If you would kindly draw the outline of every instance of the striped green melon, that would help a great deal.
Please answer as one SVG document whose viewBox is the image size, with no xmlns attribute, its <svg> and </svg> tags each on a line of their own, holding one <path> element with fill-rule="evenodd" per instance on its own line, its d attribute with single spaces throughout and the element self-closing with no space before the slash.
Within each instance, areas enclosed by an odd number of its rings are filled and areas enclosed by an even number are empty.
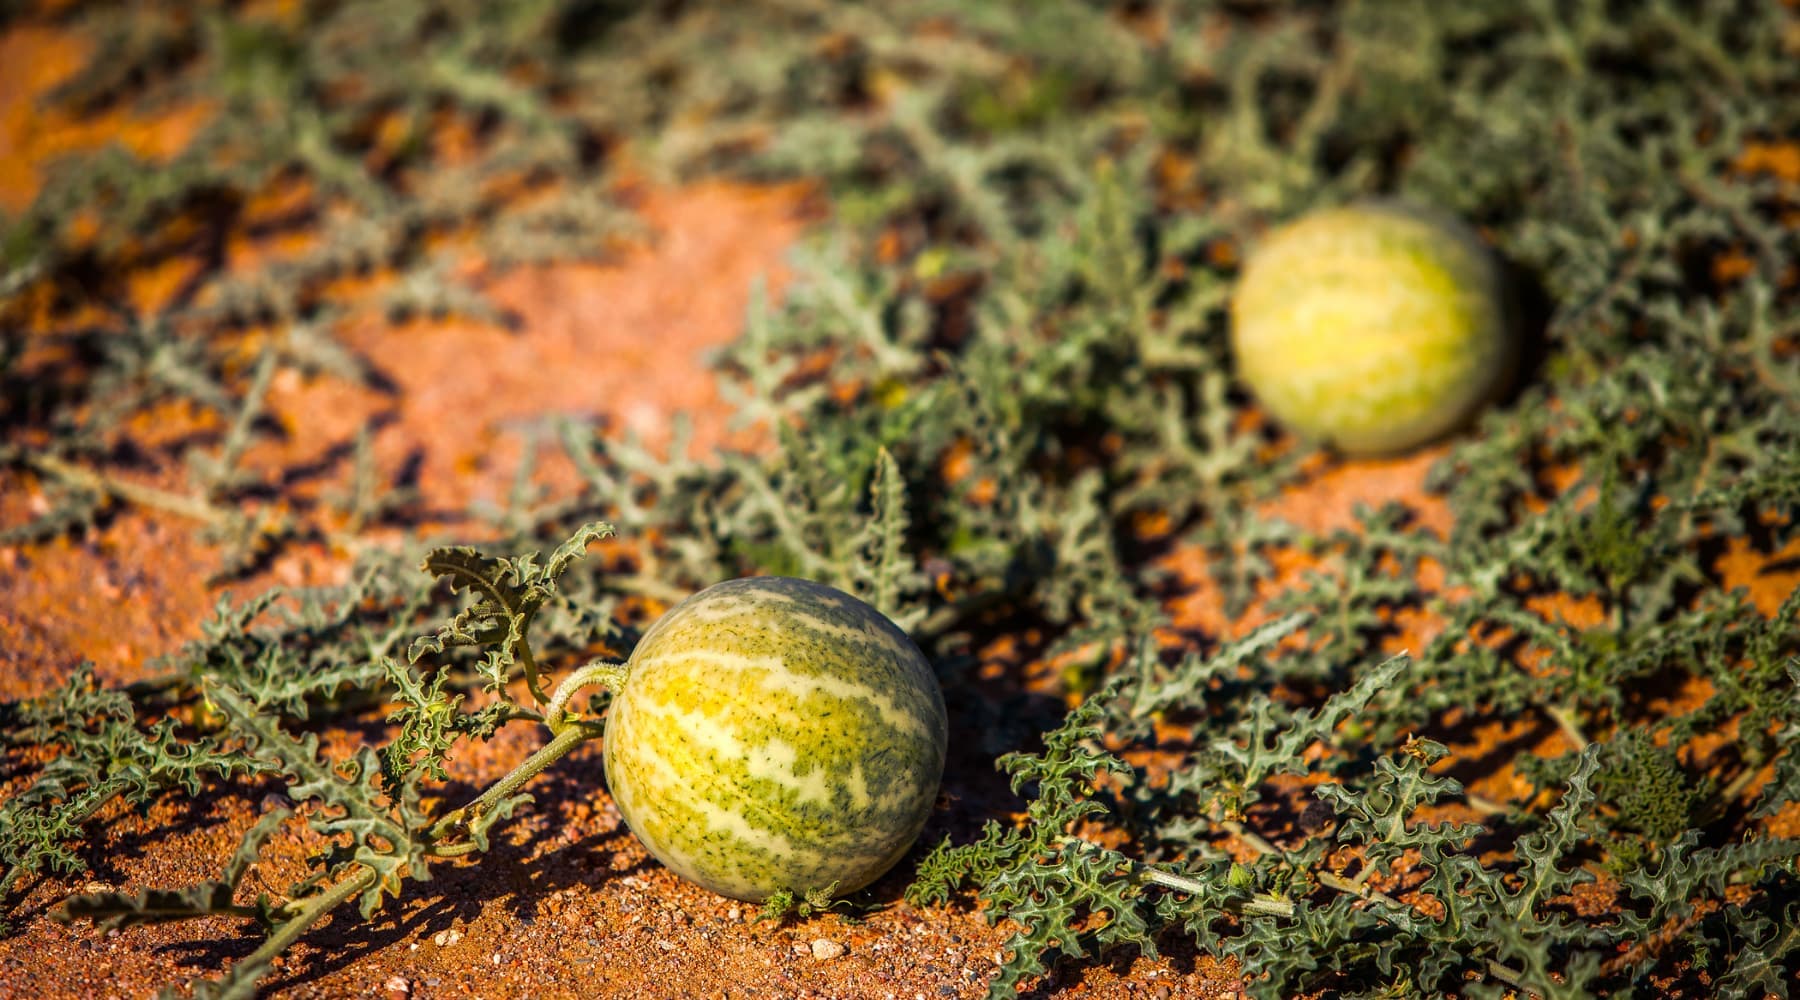
<svg viewBox="0 0 1800 1000">
<path fill-rule="evenodd" d="M 930 666 L 906 635 L 874 608 L 832 587 L 793 578 L 763 577 L 726 581 L 691 596 L 659 619 L 636 646 L 610 710 L 605 731 L 605 773 L 623 818 L 652 854 L 675 872 L 722 895 L 757 902 L 776 892 L 848 892 L 870 883 L 894 864 L 917 838 L 936 797 L 946 753 L 947 725 L 943 699 Z"/>
<path fill-rule="evenodd" d="M 1276 419 L 1304 436 L 1325 440 L 1351 455 L 1385 454 L 1413 448 L 1455 428 L 1506 387 L 1515 361 L 1516 342 L 1503 272 L 1496 257 L 1462 223 L 1391 203 L 1371 202 L 1314 212 L 1269 234 L 1247 258 L 1232 299 L 1232 343 L 1240 376 Z"/>
</svg>

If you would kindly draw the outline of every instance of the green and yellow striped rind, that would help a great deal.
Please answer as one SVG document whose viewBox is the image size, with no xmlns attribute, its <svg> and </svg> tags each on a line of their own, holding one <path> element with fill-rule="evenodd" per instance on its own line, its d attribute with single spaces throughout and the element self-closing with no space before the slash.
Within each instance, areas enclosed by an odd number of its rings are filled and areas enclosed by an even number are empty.
<svg viewBox="0 0 1800 1000">
<path fill-rule="evenodd" d="M 849 892 L 870 883 L 894 864 L 917 838 L 936 797 L 946 754 L 947 722 L 941 692 L 926 660 L 903 632 L 872 607 L 834 588 L 796 578 L 760 577 L 722 582 L 685 600 L 655 623 L 634 651 L 606 722 L 605 768 L 610 790 L 625 820 L 654 856 L 678 874 L 723 895 L 757 902 L 780 890 Z"/>
<path fill-rule="evenodd" d="M 1387 454 L 1413 448 L 1456 428 L 1506 387 L 1515 364 L 1517 334 L 1500 263 L 1465 225 L 1393 203 L 1369 202 L 1312 213 L 1266 236 L 1247 259 L 1232 300 L 1232 343 L 1240 376 L 1277 420 L 1304 436 L 1326 440 L 1351 455 Z"/>
</svg>

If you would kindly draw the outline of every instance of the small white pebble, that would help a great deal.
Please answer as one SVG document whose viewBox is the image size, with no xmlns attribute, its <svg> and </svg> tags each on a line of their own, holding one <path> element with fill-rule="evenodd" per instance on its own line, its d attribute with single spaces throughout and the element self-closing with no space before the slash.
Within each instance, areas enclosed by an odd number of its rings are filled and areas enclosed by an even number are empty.
<svg viewBox="0 0 1800 1000">
<path fill-rule="evenodd" d="M 410 982 L 405 976 L 395 975 L 385 981 L 384 988 L 391 993 L 410 994 Z"/>
<path fill-rule="evenodd" d="M 623 421 L 629 429 L 636 431 L 640 436 L 654 436 L 664 428 L 665 419 L 663 410 L 646 402 L 640 401 L 627 406 Z"/>
<path fill-rule="evenodd" d="M 461 940 L 463 936 L 461 930 L 451 928 L 439 932 L 433 936 L 434 943 L 441 947 L 446 947 L 454 944 Z"/>
<path fill-rule="evenodd" d="M 846 950 L 845 946 L 829 939 L 822 938 L 814 940 L 811 944 L 811 951 L 814 958 L 821 961 L 834 959 L 843 955 Z"/>
<path fill-rule="evenodd" d="M 660 951 L 669 952 L 676 950 L 678 946 L 674 941 L 667 939 L 657 939 L 655 945 Z"/>
<path fill-rule="evenodd" d="M 731 906 L 727 912 L 727 918 L 734 922 L 741 920 L 742 916 L 742 909 L 736 906 Z"/>
</svg>

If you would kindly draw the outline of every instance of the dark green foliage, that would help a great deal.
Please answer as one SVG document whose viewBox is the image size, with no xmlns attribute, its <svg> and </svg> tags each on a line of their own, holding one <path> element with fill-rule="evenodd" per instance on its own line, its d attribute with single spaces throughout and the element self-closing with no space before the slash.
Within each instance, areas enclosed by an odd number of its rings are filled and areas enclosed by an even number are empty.
<svg viewBox="0 0 1800 1000">
<path fill-rule="evenodd" d="M 1685 773 L 1673 748 L 1656 746 L 1644 731 L 1637 730 L 1617 736 L 1606 744 L 1607 760 L 1595 783 L 1599 798 L 1618 813 L 1612 823 L 1620 829 L 1638 832 L 1656 843 L 1667 842 L 1690 827 L 1700 806 L 1707 800 L 1706 790 Z"/>
<path fill-rule="evenodd" d="M 310 804 L 305 823 L 330 844 L 315 873 L 286 888 L 279 904 L 262 895 L 252 906 L 235 902 L 236 889 L 271 834 L 296 815 L 285 805 L 268 810 L 248 832 L 220 878 L 186 888 L 97 893 L 70 897 L 53 912 L 62 921 L 88 919 L 108 928 L 221 915 L 256 919 L 268 936 L 262 947 L 232 967 L 225 979 L 194 984 L 199 995 L 250 996 L 279 951 L 330 911 L 354 898 L 365 920 L 409 882 L 428 881 L 432 859 L 488 850 L 491 831 L 532 798 L 518 787 L 549 761 L 599 731 L 591 721 L 556 719 L 547 750 L 467 805 L 433 816 L 422 807 L 427 780 L 443 781 L 445 759 L 460 739 L 488 739 L 502 723 L 515 719 L 544 720 L 533 708 L 505 700 L 504 689 L 531 661 L 528 631 L 537 612 L 557 590 L 558 580 L 591 542 L 611 534 L 611 526 L 597 522 L 582 526 L 541 566 L 534 551 L 515 558 L 486 557 L 466 548 L 433 550 L 422 568 L 472 582 L 484 596 L 436 633 L 414 641 L 415 651 L 444 651 L 446 641 L 489 649 L 483 673 L 499 707 L 460 712 L 463 695 L 445 691 L 446 665 L 427 682 L 381 653 L 398 638 L 388 634 L 363 676 L 349 682 L 334 674 L 276 691 L 260 668 L 269 656 L 245 659 L 241 646 L 257 642 L 247 624 L 278 599 L 276 594 L 235 611 L 223 606 L 206 642 L 189 646 L 193 688 L 176 681 L 120 691 L 96 689 L 85 666 L 58 697 L 6 708 L 18 721 L 17 745 L 63 745 L 64 754 L 39 770 L 30 786 L 5 802 L 3 837 L 9 892 L 20 875 L 46 870 L 79 871 L 81 861 L 66 843 L 81 839 L 84 823 L 115 799 L 140 804 L 176 788 L 197 795 L 203 776 L 281 778 L 291 802 Z M 384 679 L 395 683 L 400 733 L 383 751 L 365 744 L 345 760 L 322 756 L 316 732 L 291 733 L 283 719 L 302 720 L 329 700 L 339 684 L 376 689 Z M 173 721 L 141 723 L 138 715 L 196 692 L 208 715 L 219 718 L 205 735 L 182 737 Z M 297 647 L 316 634 L 322 615 L 310 600 L 276 637 Z M 355 642 L 347 613 L 330 630 L 335 640 Z M 343 606 L 359 607 L 367 585 L 351 588 Z"/>
<path fill-rule="evenodd" d="M 6 746 L 54 748 L 60 753 L 37 771 L 31 784 L 0 803 L 0 862 L 6 866 L 0 890 L 10 897 L 24 877 L 50 872 L 73 874 L 86 870 L 86 861 L 70 845 L 85 835 L 84 824 L 118 800 L 138 806 L 175 789 L 198 795 L 206 776 L 226 778 L 262 773 L 267 767 L 254 757 L 212 738 L 185 738 L 172 718 L 140 723 L 131 691 L 99 688 L 93 676 L 91 663 L 79 666 L 61 690 L 37 700 L 5 706 L 3 716 Z M 150 691 L 145 700 L 154 701 L 156 692 Z"/>
<path fill-rule="evenodd" d="M 269 765 L 233 745 L 211 717 L 206 684 L 226 683 L 269 717 L 302 720 L 320 709 L 340 710 L 381 682 L 380 658 L 398 638 L 394 621 L 405 621 L 420 605 L 393 597 L 373 566 L 353 584 L 337 591 L 301 593 L 289 604 L 277 590 L 235 607 L 222 596 L 214 618 L 204 626 L 205 636 L 169 660 L 170 672 L 117 690 L 98 687 L 89 664 L 80 666 L 61 690 L 32 701 L 5 706 L 5 745 L 57 750 L 57 756 L 36 772 L 31 785 L 0 803 L 0 859 L 7 867 L 3 888 L 11 893 L 21 877 L 51 869 L 73 874 L 86 866 L 67 845 L 82 838 L 85 824 L 117 800 L 137 807 L 175 789 L 198 795 L 206 778 L 265 773 Z M 373 606 L 394 617 L 386 622 L 368 613 Z"/>
<path fill-rule="evenodd" d="M 528 637 L 534 618 L 558 592 L 560 579 L 591 543 L 612 535 L 612 525 L 596 522 L 582 526 L 540 566 L 535 551 L 514 559 L 484 555 L 469 547 L 437 549 L 426 556 L 420 569 L 450 582 L 450 592 L 480 595 L 434 633 L 416 638 L 410 647 L 405 667 L 390 658 L 382 661 L 385 676 L 401 706 L 386 719 L 401 729 L 384 750 L 383 773 L 389 791 L 406 786 L 409 774 L 420 769 L 439 781 L 447 777 L 444 767 L 451 747 L 465 737 L 484 741 L 502 724 L 522 714 L 504 695 L 505 684 L 521 675 L 536 701 L 547 701 Z M 428 679 L 417 665 L 422 658 L 457 647 L 487 648 L 474 669 L 487 693 L 502 696 L 474 712 L 459 710 L 466 695 L 452 686 L 452 671 L 442 668 L 430 672 Z"/>
<path fill-rule="evenodd" d="M 0 808 L 0 846 L 16 873 L 73 869 L 97 809 L 248 773 L 285 775 L 325 810 L 335 888 L 372 906 L 437 854 L 474 850 L 521 800 L 515 789 L 427 824 L 414 798 L 457 744 L 517 719 L 576 726 L 506 694 L 596 648 L 628 649 L 618 595 L 668 600 L 750 571 L 807 575 L 859 593 L 907 626 L 953 686 L 965 656 L 1005 632 L 1075 656 L 1064 678 L 1088 697 L 1036 752 L 1002 757 L 1027 819 L 958 832 L 923 860 L 913 899 L 944 906 L 966 893 L 1015 929 L 994 995 L 1111 948 L 1154 950 L 1177 934 L 1234 961 L 1257 996 L 1655 992 L 1669 975 L 1705 970 L 1718 993 L 1785 992 L 1796 963 L 1794 845 L 1770 833 L 1800 799 L 1800 594 L 1766 616 L 1735 584 L 1747 559 L 1778 575 L 1800 539 L 1800 286 L 1800 191 L 1744 153 L 1800 135 L 1795 10 L 1774 0 L 1540 3 L 933 2 L 898 5 L 652 4 L 627 14 L 534 5 L 316 5 L 292 22 L 97 6 L 82 16 L 118 42 L 57 98 L 78 107 L 216 94 L 223 107 L 191 149 L 158 171 L 115 152 L 75 161 L 6 235 L 8 300 L 68 284 L 83 259 L 128 265 L 172 218 L 306 180 L 316 248 L 258 269 L 216 274 L 190 303 L 30 341 L 79 360 L 23 370 L 26 338 L 1 326 L 0 462 L 37 471 L 53 509 L 19 536 L 80 530 L 120 502 L 176 509 L 255 555 L 310 528 L 257 513 L 239 468 L 272 374 L 284 367 L 379 382 L 329 331 L 356 310 L 496 316 L 429 236 L 456 234 L 498 263 L 596 254 L 623 217 L 602 193 L 616 144 L 669 175 L 807 176 L 824 184 L 834 209 L 779 305 L 758 304 L 719 364 L 742 420 L 771 430 L 771 451 L 689 460 L 682 432 L 664 457 L 574 420 L 553 427 L 583 489 L 546 500 L 522 488 L 493 518 L 509 552 L 577 539 L 545 564 L 444 549 L 427 564 L 451 592 L 375 553 L 347 591 L 228 607 L 164 685 L 98 692 L 88 680 L 8 711 L 17 743 L 59 753 Z M 1516 393 L 1456 440 L 1427 479 L 1449 522 L 1398 504 L 1357 511 L 1354 527 L 1315 534 L 1268 515 L 1267 503 L 1321 469 L 1252 413 L 1231 377 L 1225 311 L 1236 259 L 1261 230 L 1315 205 L 1396 194 L 1466 216 L 1518 267 L 1521 321 L 1536 335 Z M 187 455 L 188 492 L 148 491 L 111 475 L 118 429 L 134 414 L 175 399 L 216 415 L 222 433 Z M 318 759 L 306 723 L 368 702 L 391 691 L 395 739 L 338 767 Z M 1221 635 L 1163 630 L 1171 549 L 1204 566 L 1236 624 Z M 224 907 L 219 883 L 85 904 L 102 916 Z M 565 572 L 595 516 L 617 524 L 630 549 L 604 577 Z M 1497 803 L 1468 793 L 1461 778 L 1510 767 L 1536 793 Z M 278 946 L 326 904 L 321 883 L 296 892 L 298 910 L 262 914 Z M 345 492 L 357 525 L 396 514 L 363 469 Z M 366 301 L 338 301 L 322 289 L 363 267 L 397 273 Z M 433 138 L 447 120 L 478 126 L 471 158 L 446 166 Z M 1471 758 L 1449 749 L 1498 724 L 1525 731 Z M 168 717 L 216 683 L 227 718 Z M 1297 554 L 1310 568 L 1271 597 L 1276 559 Z M 423 631 L 430 670 L 399 662 L 397 642 Z M 77 240 L 74 207 L 103 206 L 99 236 Z M 238 963 L 225 990 L 261 976 L 261 959 Z M 557 662 L 534 660 L 526 628 Z"/>
<path fill-rule="evenodd" d="M 543 566 L 537 565 L 535 552 L 513 560 L 487 556 L 467 547 L 440 549 L 428 554 L 421 567 L 426 572 L 449 581 L 452 592 L 466 591 L 479 597 L 434 634 L 416 639 L 406 655 L 414 663 L 427 654 L 442 654 L 449 646 L 492 646 L 481 667 L 491 689 L 501 687 L 517 667 L 534 693 L 542 697 L 536 664 L 525 636 L 536 614 L 556 591 L 556 581 L 574 560 L 584 553 L 589 543 L 612 534 L 611 525 L 596 524 L 583 527 L 557 550 Z"/>
<path fill-rule="evenodd" d="M 851 906 L 847 900 L 831 898 L 837 886 L 835 882 L 822 889 L 810 890 L 798 896 L 790 890 L 778 890 L 766 899 L 754 919 L 759 922 L 768 921 L 779 923 L 792 919 L 805 919 Z"/>
<path fill-rule="evenodd" d="M 1069 831 L 1109 810 L 1092 796 L 1099 775 L 1129 772 L 1119 760 L 1092 748 L 1105 696 L 1096 696 L 1066 719 L 1062 727 L 1048 735 L 1043 755 L 1008 754 L 998 761 L 1018 793 L 1030 792 L 1029 820 L 1013 830 L 989 820 L 978 843 L 957 847 L 945 842 L 923 861 L 908 897 L 918 904 L 943 903 L 964 886 L 978 886 L 996 916 L 1005 914 L 1022 927 L 1004 946 L 1012 956 L 991 988 L 995 993 L 1015 989 L 1048 970 L 1044 960 L 1052 949 L 1073 957 L 1121 941 L 1137 940 L 1153 951 L 1142 909 L 1140 884 L 1126 876 L 1131 863 L 1116 852 L 1102 850 L 1067 836 Z M 1082 928 L 1091 921 L 1098 921 L 1097 929 Z"/>
<path fill-rule="evenodd" d="M 131 897 L 109 893 L 86 894 L 69 897 L 58 908 L 60 917 L 67 920 L 90 919 L 105 930 L 139 924 L 171 921 L 226 912 L 241 912 L 271 923 L 266 895 L 260 897 L 255 908 L 236 908 L 233 901 L 238 885 L 256 860 L 263 843 L 292 816 L 288 809 L 274 809 L 264 815 L 245 836 L 239 848 L 226 863 L 220 878 L 177 891 L 146 889 Z"/>
</svg>

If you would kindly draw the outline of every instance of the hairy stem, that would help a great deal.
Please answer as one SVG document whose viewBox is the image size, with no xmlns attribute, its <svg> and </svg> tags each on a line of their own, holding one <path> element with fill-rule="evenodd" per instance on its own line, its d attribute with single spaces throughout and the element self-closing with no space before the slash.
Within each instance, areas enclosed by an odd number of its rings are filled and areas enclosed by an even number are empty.
<svg viewBox="0 0 1800 1000">
<path fill-rule="evenodd" d="M 425 836 L 434 842 L 453 833 L 469 819 L 478 817 L 582 742 L 600 735 L 600 728 L 590 723 L 578 723 L 568 727 L 475 799 L 441 818 Z M 283 924 L 254 952 L 238 964 L 251 975 L 260 978 L 263 968 L 331 910 L 369 888 L 377 878 L 375 869 L 364 867 L 359 872 L 340 881 L 324 892 L 295 904 L 295 915 Z M 430 852 L 433 857 L 454 857 L 473 852 L 474 844 L 436 846 Z"/>
<path fill-rule="evenodd" d="M 240 961 L 233 967 L 248 970 L 253 977 L 259 979 L 270 962 L 322 918 L 337 906 L 369 888 L 377 879 L 376 871 L 363 866 L 358 872 L 343 879 L 322 893 L 295 904 L 295 915 L 281 925 L 257 949 Z"/>
<path fill-rule="evenodd" d="M 1740 766 L 1742 770 L 1722 790 L 1716 798 L 1722 810 L 1736 801 L 1760 776 L 1771 755 L 1763 743 L 1759 740 L 1756 744 L 1745 748 Z"/>
<path fill-rule="evenodd" d="M 1203 883 L 1150 866 L 1134 863 L 1134 871 L 1139 880 L 1198 896 L 1204 893 L 1208 887 Z M 1265 895 L 1244 900 L 1229 907 L 1236 912 L 1255 915 L 1289 918 L 1294 916 L 1296 910 L 1292 902 Z"/>
<path fill-rule="evenodd" d="M 214 505 L 202 497 L 174 492 L 125 480 L 68 462 L 49 454 L 27 455 L 25 461 L 42 473 L 81 489 L 103 494 L 140 506 L 164 511 L 214 526 L 223 525 L 234 516 L 230 511 Z"/>
<path fill-rule="evenodd" d="M 1129 858 L 1120 858 L 1131 870 L 1131 877 L 1139 883 L 1149 883 L 1204 899 L 1213 893 L 1214 887 L 1206 883 Z M 1267 916 L 1292 917 L 1296 910 L 1291 902 L 1270 896 L 1263 896 L 1232 903 L 1230 908 L 1235 912 Z M 1097 846 L 1078 837 L 1066 835 L 1060 838 L 1060 842 L 1077 850 L 1099 850 Z"/>
<path fill-rule="evenodd" d="M 1556 724 L 1577 751 L 1584 749 L 1592 742 L 1579 724 L 1573 702 L 1556 705 L 1544 705 L 1543 710 Z"/>
<path fill-rule="evenodd" d="M 624 680 L 628 668 L 621 664 L 601 661 L 596 661 L 578 669 L 563 681 L 552 694 L 543 711 L 543 718 L 553 733 L 561 733 L 571 722 L 563 718 L 565 706 L 575 693 L 585 686 L 598 685 L 616 693 Z"/>
<path fill-rule="evenodd" d="M 546 744 L 471 802 L 445 815 L 425 834 L 428 840 L 439 841 L 470 820 L 480 816 L 581 743 L 601 735 L 601 728 L 594 723 L 578 722 L 560 731 Z"/>
<path fill-rule="evenodd" d="M 1509 813 L 1512 807 L 1506 803 L 1471 792 L 1465 790 L 1464 797 L 1465 803 L 1472 809 L 1482 816 L 1487 817 Z"/>
<path fill-rule="evenodd" d="M 1219 827 L 1238 839 L 1242 841 L 1261 854 L 1287 861 L 1287 857 L 1285 853 L 1260 835 L 1234 820 L 1224 819 L 1216 822 Z"/>
<path fill-rule="evenodd" d="M 1316 880 L 1322 885 L 1339 892 L 1364 899 L 1372 899 L 1397 908 L 1408 908 L 1406 904 L 1381 891 L 1369 887 L 1363 879 L 1375 870 L 1372 866 L 1365 869 L 1357 879 L 1347 879 L 1330 871 L 1320 871 L 1315 874 Z"/>
<path fill-rule="evenodd" d="M 548 697 L 542 689 L 541 680 L 529 642 L 522 635 L 513 650 L 515 660 L 521 665 L 529 692 L 540 705 L 546 702 Z"/>
</svg>

